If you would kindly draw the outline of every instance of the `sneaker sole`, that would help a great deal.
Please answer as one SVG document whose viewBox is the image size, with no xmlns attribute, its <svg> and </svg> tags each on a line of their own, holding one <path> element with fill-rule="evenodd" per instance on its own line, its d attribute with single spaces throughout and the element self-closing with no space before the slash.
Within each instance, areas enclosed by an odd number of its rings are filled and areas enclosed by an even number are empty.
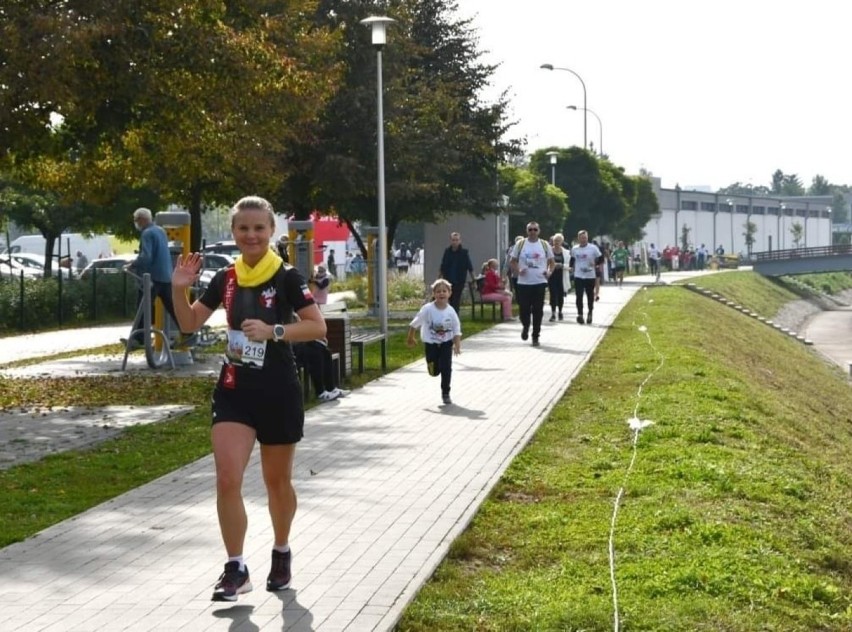
<svg viewBox="0 0 852 632">
<path fill-rule="evenodd" d="M 214 593 L 210 601 L 223 602 L 230 602 L 237 601 L 239 595 L 251 592 L 253 588 L 250 582 L 247 582 L 238 588 L 234 595 L 227 595 L 220 593 Z"/>
<path fill-rule="evenodd" d="M 276 587 L 267 583 L 266 590 L 269 592 L 275 592 L 288 589 L 290 588 L 292 581 L 288 581 L 287 583 L 279 587 Z"/>
</svg>

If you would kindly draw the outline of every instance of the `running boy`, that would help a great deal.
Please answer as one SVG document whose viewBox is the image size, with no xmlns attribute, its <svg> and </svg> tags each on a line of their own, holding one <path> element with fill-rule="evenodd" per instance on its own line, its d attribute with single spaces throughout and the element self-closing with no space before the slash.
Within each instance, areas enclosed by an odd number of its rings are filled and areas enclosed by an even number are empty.
<svg viewBox="0 0 852 632">
<path fill-rule="evenodd" d="M 443 404 L 451 405 L 450 388 L 452 369 L 452 356 L 460 354 L 461 328 L 458 315 L 449 302 L 452 291 L 452 285 L 444 279 L 438 279 L 431 286 L 433 300 L 423 306 L 411 322 L 407 339 L 407 346 L 412 347 L 416 344 L 415 331 L 419 326 L 421 339 L 424 344 L 428 371 L 431 376 L 441 376 L 441 388 Z"/>
</svg>

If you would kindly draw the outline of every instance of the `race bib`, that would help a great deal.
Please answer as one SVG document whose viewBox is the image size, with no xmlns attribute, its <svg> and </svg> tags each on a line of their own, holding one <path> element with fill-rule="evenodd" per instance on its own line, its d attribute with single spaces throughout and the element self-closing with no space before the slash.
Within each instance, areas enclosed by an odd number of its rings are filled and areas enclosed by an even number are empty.
<svg viewBox="0 0 852 632">
<path fill-rule="evenodd" d="M 225 354 L 226 361 L 232 364 L 256 368 L 263 368 L 267 345 L 267 341 L 262 341 L 258 342 L 249 340 L 241 330 L 228 329 L 227 334 L 228 343 Z"/>
</svg>

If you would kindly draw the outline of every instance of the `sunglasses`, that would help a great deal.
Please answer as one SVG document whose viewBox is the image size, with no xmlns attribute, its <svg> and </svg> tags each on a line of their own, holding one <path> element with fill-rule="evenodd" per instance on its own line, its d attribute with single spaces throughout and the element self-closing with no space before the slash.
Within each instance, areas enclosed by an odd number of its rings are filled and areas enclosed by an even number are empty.
<svg viewBox="0 0 852 632">
<path fill-rule="evenodd" d="M 527 231 L 530 232 L 537 232 L 540 230 L 537 228 L 528 228 Z"/>
</svg>

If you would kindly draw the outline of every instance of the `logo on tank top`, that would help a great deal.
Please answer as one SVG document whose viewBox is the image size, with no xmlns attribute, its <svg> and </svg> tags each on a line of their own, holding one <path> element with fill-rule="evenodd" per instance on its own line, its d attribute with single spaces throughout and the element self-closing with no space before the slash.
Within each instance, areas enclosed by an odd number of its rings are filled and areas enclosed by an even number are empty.
<svg viewBox="0 0 852 632">
<path fill-rule="evenodd" d="M 274 287 L 270 287 L 263 291 L 260 296 L 260 301 L 262 306 L 269 309 L 275 306 L 276 289 Z"/>
</svg>

